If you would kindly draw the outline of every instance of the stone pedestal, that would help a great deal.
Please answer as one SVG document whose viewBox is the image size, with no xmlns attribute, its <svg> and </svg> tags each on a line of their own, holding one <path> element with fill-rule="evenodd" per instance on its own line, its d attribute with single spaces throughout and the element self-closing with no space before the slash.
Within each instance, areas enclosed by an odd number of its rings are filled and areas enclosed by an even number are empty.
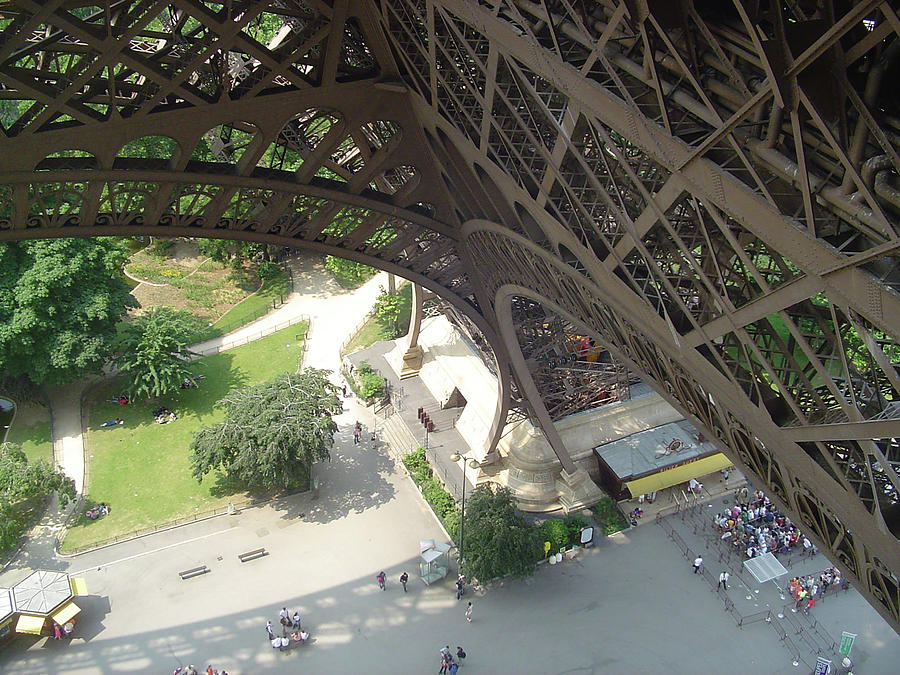
<svg viewBox="0 0 900 675">
<path fill-rule="evenodd" d="M 562 470 L 556 482 L 560 502 L 567 513 L 596 504 L 604 496 L 604 492 L 597 486 L 584 469 L 579 468 L 572 473 Z"/>
<path fill-rule="evenodd" d="M 402 356 L 402 360 L 400 364 L 399 376 L 401 380 L 417 375 L 421 369 L 424 355 L 424 351 L 421 346 L 417 345 L 408 348 Z"/>
</svg>

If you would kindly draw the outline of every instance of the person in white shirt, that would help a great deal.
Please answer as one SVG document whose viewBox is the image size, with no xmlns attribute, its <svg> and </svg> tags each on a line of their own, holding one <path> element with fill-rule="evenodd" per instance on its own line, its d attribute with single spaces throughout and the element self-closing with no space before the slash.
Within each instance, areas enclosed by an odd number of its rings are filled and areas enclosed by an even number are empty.
<svg viewBox="0 0 900 675">
<path fill-rule="evenodd" d="M 694 561 L 693 566 L 695 575 L 697 573 L 698 573 L 702 564 L 703 560 L 701 556 L 697 556 Z"/>
<path fill-rule="evenodd" d="M 727 571 L 723 571 L 719 576 L 718 587 L 722 587 L 727 591 L 727 582 L 730 577 L 730 575 Z"/>
</svg>

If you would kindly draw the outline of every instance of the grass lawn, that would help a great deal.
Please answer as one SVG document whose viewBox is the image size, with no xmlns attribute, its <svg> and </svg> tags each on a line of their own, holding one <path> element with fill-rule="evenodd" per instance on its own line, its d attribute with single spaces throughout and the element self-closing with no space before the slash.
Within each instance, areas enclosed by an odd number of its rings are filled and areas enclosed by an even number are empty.
<svg viewBox="0 0 900 675">
<path fill-rule="evenodd" d="M 296 337 L 305 335 L 306 326 L 301 323 L 241 347 L 197 360 L 192 365 L 193 373 L 205 375 L 198 388 L 181 391 L 179 395 L 161 400 L 119 406 L 107 401 L 120 392 L 118 381 L 112 380 L 99 384 L 89 398 L 85 446 L 88 454 L 87 507 L 103 501 L 111 506 L 111 514 L 95 521 L 82 517 L 68 532 L 61 546 L 63 553 L 83 549 L 110 538 L 145 529 L 225 505 L 247 494 L 230 489 L 214 476 L 207 476 L 200 485 L 190 474 L 189 445 L 195 433 L 222 420 L 222 411 L 213 407 L 229 390 L 266 381 L 283 372 L 295 372 L 304 346 Z M 178 420 L 166 425 L 157 425 L 151 411 L 163 406 L 175 412 Z M 100 428 L 101 423 L 121 416 L 126 423 L 110 428 Z"/>
<path fill-rule="evenodd" d="M 365 323 L 357 334 L 350 341 L 341 355 L 351 354 L 367 348 L 379 340 L 388 339 L 383 335 L 381 326 L 373 316 Z M 404 283 L 399 290 L 402 301 L 398 323 L 404 328 L 397 337 L 407 334 L 411 311 L 412 283 Z"/>
<path fill-rule="evenodd" d="M 50 432 L 50 413 L 48 409 L 42 406 L 31 404 L 25 404 L 20 406 L 8 432 L 6 439 L 8 443 L 18 444 L 27 456 L 29 462 L 34 462 L 41 458 L 52 465 L 52 442 Z"/>
<path fill-rule="evenodd" d="M 257 291 L 240 302 L 229 310 L 223 315 L 204 332 L 204 339 L 220 336 L 247 324 L 273 309 L 273 302 L 279 302 L 290 293 L 290 280 L 287 274 L 281 271 L 278 275 L 265 281 Z"/>
</svg>

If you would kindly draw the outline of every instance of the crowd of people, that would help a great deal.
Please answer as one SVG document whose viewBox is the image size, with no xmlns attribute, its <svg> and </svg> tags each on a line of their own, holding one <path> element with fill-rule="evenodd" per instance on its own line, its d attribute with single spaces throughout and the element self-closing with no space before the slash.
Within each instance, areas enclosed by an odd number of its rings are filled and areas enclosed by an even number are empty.
<svg viewBox="0 0 900 675">
<path fill-rule="evenodd" d="M 299 612 L 295 611 L 292 615 L 284 606 L 278 615 L 280 615 L 281 635 L 277 635 L 274 627 L 271 621 L 267 621 L 265 627 L 266 633 L 272 648 L 281 651 L 288 649 L 294 644 L 304 644 L 309 638 L 309 632 L 302 629 Z"/>
<path fill-rule="evenodd" d="M 200 675 L 200 674 L 193 664 L 185 667 L 181 666 L 173 670 L 173 675 Z M 227 671 L 214 669 L 210 664 L 204 672 L 207 675 L 228 675 Z"/>
<path fill-rule="evenodd" d="M 451 675 L 455 675 L 463 663 L 466 657 L 466 653 L 461 646 L 457 646 L 455 658 L 451 651 L 448 644 L 440 649 L 441 663 L 439 673 L 444 674 L 448 673 Z"/>
<path fill-rule="evenodd" d="M 739 493 L 737 502 L 733 507 L 726 509 L 715 517 L 715 527 L 721 533 L 721 539 L 729 541 L 737 548 L 745 552 L 747 558 L 753 558 L 767 553 L 782 554 L 795 550 L 799 546 L 809 555 L 815 554 L 816 548 L 782 512 L 759 489 L 750 495 L 745 488 Z"/>
<path fill-rule="evenodd" d="M 841 589 L 846 591 L 849 587 L 849 582 L 842 578 L 839 570 L 835 567 L 830 567 L 820 573 L 803 576 L 796 576 L 790 579 L 787 590 L 795 602 L 794 612 L 802 609 L 806 614 L 813 608 L 816 601 L 827 595 L 829 589 Z"/>
</svg>

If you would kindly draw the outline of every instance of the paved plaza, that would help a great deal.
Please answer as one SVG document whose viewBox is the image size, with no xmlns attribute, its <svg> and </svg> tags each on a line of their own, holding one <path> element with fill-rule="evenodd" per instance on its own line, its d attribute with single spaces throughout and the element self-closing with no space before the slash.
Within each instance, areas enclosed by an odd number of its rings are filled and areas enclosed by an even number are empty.
<svg viewBox="0 0 900 675">
<path fill-rule="evenodd" d="M 542 566 L 533 578 L 505 582 L 468 595 L 475 603 L 473 623 L 465 623 L 463 603 L 455 600 L 451 580 L 428 588 L 417 580 L 418 540 L 445 536 L 411 483 L 380 450 L 352 443 L 352 423 L 364 413 L 354 407 L 343 416 L 333 461 L 317 467 L 321 485 L 318 500 L 307 494 L 212 519 L 61 561 L 57 567 L 84 575 L 90 592 L 71 643 L 22 638 L 0 653 L 0 672 L 15 674 L 169 673 L 179 665 L 224 667 L 230 674 L 272 672 L 345 673 L 436 673 L 439 647 L 462 645 L 468 653 L 467 672 L 500 673 L 794 673 L 799 672 L 768 626 L 761 622 L 739 630 L 712 593 L 658 526 L 650 524 L 599 542 L 579 558 L 556 566 Z M 871 625 L 855 627 L 860 634 L 853 652 L 867 659 L 856 672 L 887 673 L 900 657 L 900 641 L 859 598 L 849 595 L 829 604 L 836 609 L 843 600 L 869 617 Z M 299 610 L 313 643 L 282 653 L 273 651 L 265 638 L 265 621 L 277 622 L 280 607 Z M 206 563 L 211 573 L 183 582 L 177 572 Z M 271 555 L 241 564 L 236 554 L 263 546 Z M 414 578 L 406 595 L 396 579 L 404 569 Z M 389 577 L 387 591 L 379 591 L 374 576 L 383 568 Z M 11 568 L 0 579 L 0 583 L 13 583 L 25 573 Z"/>
</svg>

